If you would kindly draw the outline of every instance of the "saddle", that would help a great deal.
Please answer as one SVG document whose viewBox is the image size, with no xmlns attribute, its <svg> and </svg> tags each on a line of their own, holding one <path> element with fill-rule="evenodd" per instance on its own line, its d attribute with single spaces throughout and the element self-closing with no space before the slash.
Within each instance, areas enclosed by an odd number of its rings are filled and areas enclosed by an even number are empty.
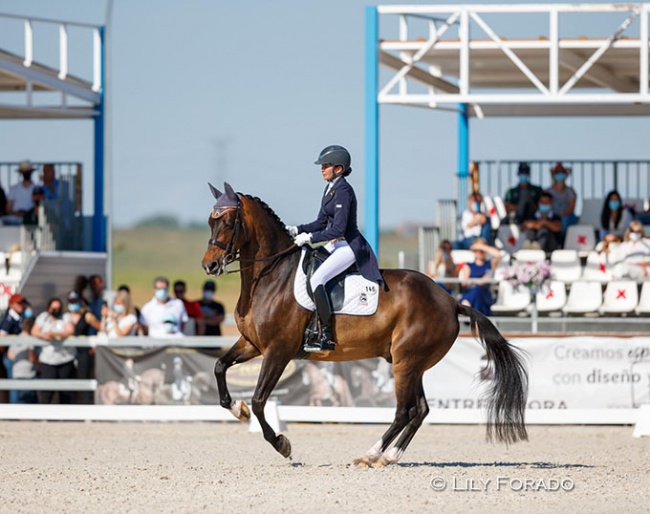
<svg viewBox="0 0 650 514">
<path fill-rule="evenodd" d="M 351 275 L 360 275 L 355 262 L 354 264 L 332 279 L 325 285 L 325 289 L 330 301 L 333 312 L 339 311 L 343 308 L 345 296 L 345 277 Z M 312 248 L 306 246 L 306 253 L 302 262 L 302 269 L 306 276 L 306 286 L 309 297 L 312 301 L 314 300 L 313 293 L 310 282 L 312 275 L 329 256 L 329 252 L 322 247 Z"/>
</svg>

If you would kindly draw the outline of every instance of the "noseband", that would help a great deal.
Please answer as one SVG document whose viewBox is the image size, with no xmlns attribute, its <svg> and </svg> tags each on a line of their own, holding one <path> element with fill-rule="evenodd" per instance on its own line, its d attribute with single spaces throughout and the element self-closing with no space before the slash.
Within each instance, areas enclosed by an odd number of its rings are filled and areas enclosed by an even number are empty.
<svg viewBox="0 0 650 514">
<path fill-rule="evenodd" d="M 222 210 L 218 211 L 215 208 L 210 216 L 216 220 L 225 215 L 226 213 L 236 209 L 236 217 L 234 223 L 230 225 L 226 224 L 225 227 L 232 230 L 232 234 L 227 246 L 213 238 L 209 238 L 208 245 L 211 246 L 215 246 L 225 251 L 223 255 L 220 259 L 222 266 L 225 270 L 225 266 L 233 262 L 238 259 L 237 251 L 234 247 L 236 241 L 238 237 L 241 226 L 241 205 L 239 201 L 236 207 L 228 207 Z"/>
</svg>

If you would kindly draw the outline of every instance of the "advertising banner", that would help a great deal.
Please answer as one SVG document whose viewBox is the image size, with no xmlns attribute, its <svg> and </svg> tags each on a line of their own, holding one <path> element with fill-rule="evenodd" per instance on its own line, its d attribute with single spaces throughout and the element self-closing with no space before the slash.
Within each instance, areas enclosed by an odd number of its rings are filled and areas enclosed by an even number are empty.
<svg viewBox="0 0 650 514">
<path fill-rule="evenodd" d="M 650 402 L 650 337 L 584 337 L 511 339 L 510 343 L 523 350 L 529 376 L 528 409 L 576 409 L 631 408 Z M 95 398 L 97 404 L 219 404 L 213 369 L 216 360 L 224 351 L 171 347 L 150 349 L 97 347 L 96 376 L 98 383 Z M 391 365 L 382 359 L 368 359 L 361 361 L 343 363 L 292 361 L 284 372 L 271 397 L 284 405 L 308 406 L 395 407 Z M 481 345 L 473 338 L 460 338 L 441 362 L 424 375 L 425 394 L 431 409 L 474 409 L 483 407 L 481 398 L 491 383 L 494 372 Z M 257 358 L 234 366 L 227 371 L 228 388 L 234 400 L 251 400 L 263 359 Z"/>
</svg>

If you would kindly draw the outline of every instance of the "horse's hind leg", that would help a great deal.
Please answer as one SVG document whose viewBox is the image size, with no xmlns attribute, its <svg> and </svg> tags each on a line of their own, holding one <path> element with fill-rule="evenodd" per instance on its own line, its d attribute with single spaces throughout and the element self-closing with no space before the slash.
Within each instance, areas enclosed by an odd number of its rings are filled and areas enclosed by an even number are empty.
<svg viewBox="0 0 650 514">
<path fill-rule="evenodd" d="M 382 467 L 391 464 L 397 463 L 410 443 L 416 433 L 429 412 L 429 408 L 426 399 L 421 376 L 417 388 L 417 398 L 415 406 L 415 414 L 408 423 L 394 446 L 382 454 L 380 458 L 373 464 L 373 467 Z"/>
<path fill-rule="evenodd" d="M 256 388 L 252 400 L 252 406 L 253 412 L 258 419 L 263 432 L 264 437 L 274 448 L 278 452 L 283 456 L 287 458 L 291 457 L 291 445 L 287 437 L 281 434 L 276 436 L 274 429 L 268 424 L 265 418 L 264 411 L 265 405 L 271 393 L 275 387 L 291 358 L 283 355 L 277 355 L 267 352 L 264 357 Z"/>
<path fill-rule="evenodd" d="M 226 378 L 226 372 L 228 368 L 235 364 L 245 362 L 261 354 L 259 350 L 247 340 L 242 337 L 215 363 L 214 373 L 220 398 L 220 405 L 231 412 L 236 418 L 244 422 L 248 422 L 250 418 L 250 411 L 245 402 L 241 401 L 234 404 L 227 387 Z"/>
<path fill-rule="evenodd" d="M 418 380 L 421 388 L 421 376 L 414 376 L 406 371 L 401 371 L 396 365 L 394 368 L 395 390 L 397 401 L 397 407 L 394 421 L 378 442 L 374 445 L 361 457 L 353 460 L 353 464 L 360 467 L 367 467 L 372 466 L 379 461 L 392 442 L 402 431 L 417 416 L 418 402 Z M 397 457 L 397 459 L 401 456 L 401 452 Z"/>
</svg>

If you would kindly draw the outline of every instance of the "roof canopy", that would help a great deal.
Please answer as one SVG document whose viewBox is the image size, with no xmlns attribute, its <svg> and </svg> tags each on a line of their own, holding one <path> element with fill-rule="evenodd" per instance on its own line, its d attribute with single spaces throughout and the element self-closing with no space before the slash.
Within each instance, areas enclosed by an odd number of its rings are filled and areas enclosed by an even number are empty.
<svg viewBox="0 0 650 514">
<path fill-rule="evenodd" d="M 650 4 L 544 5 L 522 5 L 476 5 L 378 6 L 379 15 L 396 15 L 398 22 L 398 39 L 379 41 L 379 57 L 381 64 L 391 72 L 390 79 L 379 90 L 378 103 L 403 104 L 458 111 L 458 104 L 467 104 L 469 116 L 575 116 L 650 115 L 650 96 L 648 92 L 648 20 Z M 604 33 L 596 37 L 582 37 L 581 31 L 594 29 L 589 26 L 590 14 L 598 14 L 597 29 Z M 530 38 L 514 38 L 503 31 L 520 33 L 535 30 Z M 540 36 L 538 26 L 545 29 Z"/>
<path fill-rule="evenodd" d="M 35 18 L 26 18 L 10 15 L 0 14 L 0 18 L 5 18 L 23 25 L 24 41 L 24 55 L 20 56 L 0 49 L 0 92 L 5 93 L 0 100 L 0 118 L 57 118 L 61 119 L 78 118 L 92 118 L 98 115 L 96 107 L 101 101 L 100 97 L 102 64 L 101 49 L 101 27 L 84 24 Z M 88 43 L 93 45 L 93 57 L 92 82 L 68 74 L 68 31 L 71 29 L 89 32 Z M 34 25 L 58 25 L 59 64 L 57 69 L 36 62 L 33 55 L 34 41 Z M 43 92 L 59 92 L 58 102 L 52 102 L 52 95 L 47 96 L 47 101 L 41 98 Z"/>
</svg>

